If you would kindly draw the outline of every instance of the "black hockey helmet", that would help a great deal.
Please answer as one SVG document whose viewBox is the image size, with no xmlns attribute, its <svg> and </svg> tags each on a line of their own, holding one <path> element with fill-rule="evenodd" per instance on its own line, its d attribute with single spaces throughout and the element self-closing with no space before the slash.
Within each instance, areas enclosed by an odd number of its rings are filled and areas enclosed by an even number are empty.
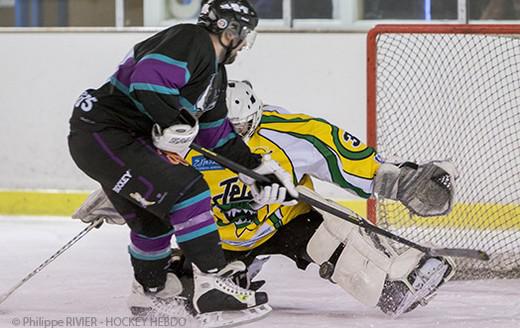
<svg viewBox="0 0 520 328">
<path fill-rule="evenodd" d="M 208 0 L 203 5 L 198 20 L 198 24 L 205 27 L 207 29 L 212 33 L 219 34 L 228 29 L 236 33 L 240 40 L 245 40 L 251 32 L 253 32 L 258 23 L 258 16 L 252 4 L 247 0 Z"/>
</svg>

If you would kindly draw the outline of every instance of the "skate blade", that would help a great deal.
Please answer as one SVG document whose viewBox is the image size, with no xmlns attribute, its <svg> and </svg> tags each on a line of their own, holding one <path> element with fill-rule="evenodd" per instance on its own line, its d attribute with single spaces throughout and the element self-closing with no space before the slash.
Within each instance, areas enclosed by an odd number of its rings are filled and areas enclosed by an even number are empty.
<svg viewBox="0 0 520 328">
<path fill-rule="evenodd" d="M 151 312 L 152 314 L 153 308 L 151 307 L 130 307 L 130 310 L 133 316 L 142 317 L 148 316 Z"/>
<path fill-rule="evenodd" d="M 164 301 L 160 300 L 153 300 L 149 306 L 129 306 L 130 310 L 133 316 L 140 317 L 161 317 L 166 316 L 171 317 L 175 316 L 182 317 L 193 317 L 191 309 L 188 302 L 185 298 L 181 297 L 174 297 Z"/>
<path fill-rule="evenodd" d="M 270 313 L 273 309 L 267 304 L 263 304 L 258 306 L 238 311 L 221 311 L 199 314 L 197 318 L 200 322 L 203 328 L 233 327 L 239 325 L 256 321 L 262 319 Z"/>
<path fill-rule="evenodd" d="M 419 302 L 427 297 L 430 299 L 434 296 L 434 291 L 436 290 L 443 279 L 445 274 L 448 269 L 446 265 L 443 269 L 439 270 L 432 275 L 429 280 L 424 283 L 420 290 L 413 294 L 408 294 L 405 299 L 398 308 L 395 313 L 391 315 L 394 319 L 398 317 L 407 311 L 414 303 Z"/>
</svg>

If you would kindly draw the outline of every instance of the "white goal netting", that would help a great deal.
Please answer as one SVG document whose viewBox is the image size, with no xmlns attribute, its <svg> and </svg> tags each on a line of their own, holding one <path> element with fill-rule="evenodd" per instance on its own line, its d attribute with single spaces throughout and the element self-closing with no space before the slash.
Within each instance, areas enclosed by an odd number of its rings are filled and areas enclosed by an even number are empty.
<svg viewBox="0 0 520 328">
<path fill-rule="evenodd" d="M 456 26 L 416 26 L 393 28 L 388 26 L 374 29 L 369 35 L 369 97 L 374 98 L 369 105 L 369 129 L 377 131 L 368 139 L 385 158 L 393 158 L 423 162 L 434 159 L 452 159 L 461 173 L 457 183 L 457 203 L 452 213 L 446 217 L 422 218 L 410 215 L 401 206 L 389 201 L 378 202 L 377 207 L 377 224 L 414 241 L 444 247 L 458 247 L 480 249 L 490 253 L 490 262 L 458 259 L 458 278 L 467 279 L 497 277 L 520 277 L 520 27 Z"/>
</svg>

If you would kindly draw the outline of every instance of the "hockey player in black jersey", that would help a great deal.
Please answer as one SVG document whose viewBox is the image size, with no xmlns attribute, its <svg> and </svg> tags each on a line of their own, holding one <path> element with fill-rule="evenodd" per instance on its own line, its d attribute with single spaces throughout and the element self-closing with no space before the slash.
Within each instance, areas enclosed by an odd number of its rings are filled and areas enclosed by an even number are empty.
<svg viewBox="0 0 520 328">
<path fill-rule="evenodd" d="M 70 123 L 69 147 L 72 157 L 79 168 L 100 184 L 112 203 L 131 229 L 129 251 L 135 279 L 129 305 L 133 312 L 145 311 L 153 308 L 157 301 L 163 303 L 173 299 L 181 293 L 182 287 L 177 277 L 166 270 L 171 255 L 170 238 L 175 234 L 178 245 L 194 265 L 195 281 L 193 308 L 206 324 L 215 316 L 226 321 L 211 325 L 238 323 L 265 315 L 270 310 L 265 293 L 243 289 L 233 283 L 230 276 L 245 269 L 245 265 L 239 261 L 227 263 L 219 244 L 220 240 L 211 210 L 209 189 L 200 172 L 181 159 L 177 154 L 184 152 L 194 141 L 262 174 L 274 174 L 280 182 L 261 189 L 254 197 L 289 204 L 295 201 L 285 201 L 287 193 L 297 196 L 291 177 L 275 161 L 252 154 L 240 137 L 234 131 L 228 119 L 225 100 L 227 80 L 225 66 L 232 63 L 240 50 L 251 45 L 258 18 L 254 9 L 247 0 L 210 0 L 203 5 L 197 24 L 180 24 L 164 30 L 136 45 L 107 82 L 99 88 L 86 90 L 76 102 Z"/>
<path fill-rule="evenodd" d="M 450 257 L 431 257 L 414 248 L 394 247 L 390 241 L 323 211 L 318 211 L 301 202 L 294 206 L 271 204 L 260 204 L 243 191 L 246 187 L 238 182 L 235 173 L 209 161 L 201 165 L 201 155 L 191 150 L 183 159 L 200 168 L 209 184 L 213 197 L 213 209 L 227 260 L 241 260 L 248 265 L 248 271 L 235 275 L 235 279 L 244 287 L 256 290 L 264 284 L 263 280 L 251 281 L 267 259 L 256 256 L 280 254 L 292 259 L 301 270 L 312 263 L 320 266 L 320 276 L 336 284 L 363 304 L 376 307 L 386 313 L 395 317 L 412 310 L 420 304 L 425 305 L 434 296 L 437 289 L 453 276 L 455 267 Z M 434 161 L 410 168 L 380 161 L 375 152 L 344 130 L 326 121 L 303 114 L 291 114 L 281 107 L 263 104 L 248 82 L 229 81 L 227 92 L 228 116 L 236 132 L 246 140 L 253 151 L 267 152 L 298 179 L 298 185 L 312 187 L 311 177 L 336 184 L 364 198 L 375 192 L 381 197 L 397 200 L 419 216 L 443 215 L 451 210 L 457 173 L 450 161 Z M 101 216 L 109 223 L 124 224 L 125 220 L 119 217 L 102 191 L 98 190 L 91 195 L 72 217 L 89 221 Z M 192 266 L 179 249 L 174 249 L 169 269 L 183 281 L 184 293 L 189 299 L 193 294 L 193 277 Z M 437 175 L 442 174 L 449 184 L 439 185 Z M 363 152 L 365 156 L 351 156 L 356 150 L 358 155 Z M 351 178 L 355 174 L 359 179 Z"/>
</svg>

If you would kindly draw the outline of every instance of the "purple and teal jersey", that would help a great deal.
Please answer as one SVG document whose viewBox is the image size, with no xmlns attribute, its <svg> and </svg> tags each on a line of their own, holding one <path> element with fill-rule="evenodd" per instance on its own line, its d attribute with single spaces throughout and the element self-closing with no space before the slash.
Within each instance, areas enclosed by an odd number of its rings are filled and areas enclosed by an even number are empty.
<svg viewBox="0 0 520 328">
<path fill-rule="evenodd" d="M 234 131 L 227 117 L 227 109 L 225 103 L 227 80 L 225 66 L 218 63 L 209 32 L 202 27 L 192 24 L 181 24 L 166 29 L 135 45 L 106 84 L 97 90 L 87 91 L 97 99 L 97 104 L 105 107 L 104 113 L 82 113 L 83 121 L 95 122 L 99 129 L 103 126 L 120 127 L 134 132 L 139 135 L 150 135 L 153 124 L 158 123 L 163 129 L 179 123 L 179 110 L 184 107 L 199 119 L 199 133 L 194 142 L 208 148 L 213 149 L 248 167 L 256 167 L 259 163 L 258 158 L 250 155 L 250 151 Z"/>
</svg>

